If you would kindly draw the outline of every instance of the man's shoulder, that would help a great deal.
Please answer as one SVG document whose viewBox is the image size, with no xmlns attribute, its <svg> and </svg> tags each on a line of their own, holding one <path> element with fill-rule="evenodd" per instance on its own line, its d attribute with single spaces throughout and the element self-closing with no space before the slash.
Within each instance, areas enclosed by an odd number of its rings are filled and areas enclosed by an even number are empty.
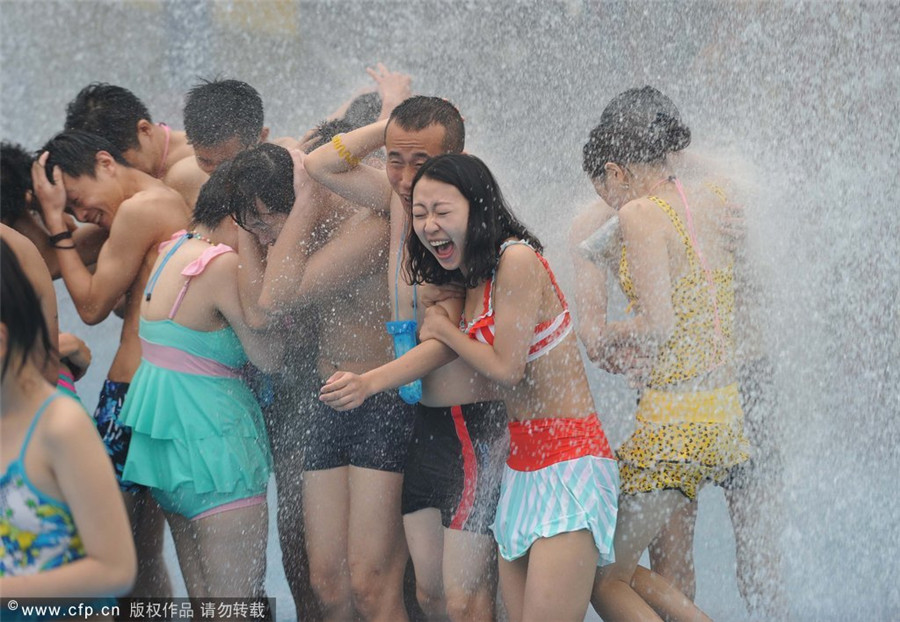
<svg viewBox="0 0 900 622">
<path fill-rule="evenodd" d="M 165 184 L 176 191 L 190 207 L 195 203 L 200 189 L 210 176 L 198 166 L 194 155 L 180 160 L 171 167 L 163 180 Z"/>
<path fill-rule="evenodd" d="M 273 144 L 277 145 L 289 150 L 292 149 L 301 149 L 302 143 L 296 139 L 292 137 L 279 137 L 273 139 L 269 141 Z"/>
<path fill-rule="evenodd" d="M 178 192 L 164 184 L 160 182 L 137 192 L 122 203 L 119 208 L 119 213 L 142 214 L 149 212 L 157 217 L 170 212 L 179 216 L 187 216 L 188 212 L 187 206 L 183 198 Z"/>
<path fill-rule="evenodd" d="M 110 233 L 110 239 L 124 236 L 131 240 L 156 241 L 167 239 L 175 231 L 187 227 L 189 220 L 189 210 L 180 194 L 160 182 L 138 192 L 121 204 L 114 220 Z"/>
</svg>

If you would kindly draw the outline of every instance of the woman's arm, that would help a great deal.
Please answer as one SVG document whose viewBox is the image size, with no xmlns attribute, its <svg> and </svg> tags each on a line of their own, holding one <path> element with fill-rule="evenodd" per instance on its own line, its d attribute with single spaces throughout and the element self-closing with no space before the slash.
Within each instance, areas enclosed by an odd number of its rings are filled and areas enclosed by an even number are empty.
<svg viewBox="0 0 900 622">
<path fill-rule="evenodd" d="M 320 391 L 320 399 L 336 410 L 348 410 L 358 407 L 370 396 L 383 391 L 400 387 L 423 377 L 440 367 L 456 359 L 458 354 L 437 340 L 429 339 L 421 342 L 402 356 L 388 363 L 361 375 L 347 372 L 338 372 L 332 375 Z M 455 295 L 454 286 L 425 286 L 422 290 L 429 290 L 427 300 L 423 299 L 423 304 L 429 307 L 440 306 L 449 317 L 460 317 L 464 299 Z"/>
<path fill-rule="evenodd" d="M 601 365 L 605 358 L 600 347 L 602 333 L 606 327 L 608 298 L 607 289 L 607 269 L 588 259 L 580 245 L 588 237 L 616 213 L 603 203 L 599 202 L 588 211 L 579 215 L 573 222 L 569 235 L 569 252 L 576 277 L 575 281 L 574 300 L 578 321 L 576 325 L 576 331 L 584 346 L 589 359 Z"/>
<path fill-rule="evenodd" d="M 601 347 L 612 349 L 628 346 L 654 348 L 668 339 L 674 329 L 675 317 L 671 302 L 672 285 L 669 273 L 669 262 L 665 232 L 669 221 L 663 212 L 648 200 L 638 200 L 624 206 L 620 211 L 620 222 L 630 270 L 637 298 L 634 317 L 625 321 L 609 323 L 602 336 Z"/>
<path fill-rule="evenodd" d="M 337 372 L 330 377 L 320 391 L 320 400 L 336 410 L 343 411 L 358 407 L 369 397 L 377 393 L 402 386 L 422 377 L 457 358 L 455 352 L 436 340 L 430 339 L 419 344 L 401 357 L 361 375 L 347 372 Z"/>
<path fill-rule="evenodd" d="M 494 345 L 483 344 L 470 338 L 462 332 L 441 307 L 430 307 L 427 311 L 420 335 L 423 340 L 431 338 L 439 340 L 454 351 L 471 367 L 484 376 L 506 387 L 515 386 L 524 378 L 528 352 L 540 312 L 543 284 L 547 282 L 545 270 L 531 249 L 523 245 L 512 245 L 503 253 L 493 285 L 493 299 L 495 334 Z"/>
<path fill-rule="evenodd" d="M 238 254 L 239 260 L 237 276 L 237 285 L 242 315 L 245 323 L 254 330 L 263 330 L 269 325 L 270 319 L 265 310 L 260 305 L 260 300 L 266 268 L 266 252 L 254 234 L 238 227 Z"/>
<path fill-rule="evenodd" d="M 268 318 L 253 320 L 247 318 L 260 312 L 244 302 L 239 281 L 248 277 L 240 273 L 248 268 L 246 255 L 238 256 L 232 252 L 219 257 L 207 267 L 205 275 L 216 280 L 214 287 L 210 288 L 213 293 L 215 307 L 233 329 L 250 361 L 265 372 L 275 371 L 281 366 L 285 343 L 275 332 L 277 327 L 270 325 Z M 241 240 L 239 244 L 243 252 L 256 241 L 255 237 L 247 233 L 251 240 Z"/>
<path fill-rule="evenodd" d="M 86 552 L 84 558 L 35 575 L 0 578 L 0 591 L 6 597 L 99 597 L 123 595 L 132 587 L 136 574 L 136 557 L 130 524 L 110 461 L 91 421 L 82 408 L 69 398 L 58 398 L 46 414 L 38 444 L 56 479 L 63 499 L 69 507 Z"/>
</svg>

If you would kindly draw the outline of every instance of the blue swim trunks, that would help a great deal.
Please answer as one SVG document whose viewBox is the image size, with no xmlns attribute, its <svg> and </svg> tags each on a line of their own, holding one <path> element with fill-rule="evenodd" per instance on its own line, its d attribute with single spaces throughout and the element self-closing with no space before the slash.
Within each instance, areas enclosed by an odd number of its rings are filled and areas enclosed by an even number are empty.
<svg viewBox="0 0 900 622">
<path fill-rule="evenodd" d="M 122 476 L 131 436 L 131 429 L 122 424 L 119 417 L 129 385 L 128 383 L 105 380 L 99 398 L 97 407 L 93 415 L 97 429 L 113 464 L 118 482 L 121 490 L 133 494 L 140 492 L 144 487 L 132 482 L 122 480 Z"/>
</svg>

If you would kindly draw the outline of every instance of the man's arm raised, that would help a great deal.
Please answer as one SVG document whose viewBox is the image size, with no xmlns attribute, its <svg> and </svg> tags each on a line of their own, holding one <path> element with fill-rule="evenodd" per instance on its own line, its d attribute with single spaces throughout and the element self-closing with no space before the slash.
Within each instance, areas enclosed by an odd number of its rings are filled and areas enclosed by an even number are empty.
<svg viewBox="0 0 900 622">
<path fill-rule="evenodd" d="M 367 72 L 375 81 L 383 104 L 379 120 L 372 124 L 336 137 L 331 142 L 316 149 L 306 158 L 306 170 L 312 178 L 342 197 L 360 205 L 385 213 L 389 212 L 392 191 L 384 171 L 365 165 L 361 160 L 384 145 L 384 135 L 389 117 L 394 108 L 410 96 L 411 77 L 405 74 L 390 71 L 380 62 L 375 68 L 367 68 Z"/>
<path fill-rule="evenodd" d="M 385 213 L 390 209 L 391 188 L 384 171 L 362 163 L 360 160 L 384 145 L 384 133 L 388 121 L 383 120 L 342 135 L 336 136 L 334 140 L 317 148 L 306 157 L 304 165 L 310 177 L 344 198 L 360 205 Z"/>
<path fill-rule="evenodd" d="M 123 202 L 118 208 L 108 239 L 101 249 L 93 275 L 88 269 L 75 249 L 74 244 L 58 243 L 54 246 L 62 276 L 81 319 L 88 324 L 96 324 L 105 319 L 136 279 L 149 248 L 159 237 L 160 221 L 153 206 L 144 204 L 148 199 L 139 194 Z M 59 167 L 53 169 L 54 183 L 50 183 L 46 176 L 45 165 L 47 153 L 35 162 L 32 169 L 35 191 L 40 200 L 45 222 L 52 236 L 68 231 L 63 218 L 66 196 Z"/>
</svg>

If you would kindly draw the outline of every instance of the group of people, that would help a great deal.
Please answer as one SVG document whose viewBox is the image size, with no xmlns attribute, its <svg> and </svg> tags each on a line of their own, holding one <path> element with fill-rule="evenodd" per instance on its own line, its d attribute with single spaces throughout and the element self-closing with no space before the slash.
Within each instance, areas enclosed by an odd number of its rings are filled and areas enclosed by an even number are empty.
<svg viewBox="0 0 900 622">
<path fill-rule="evenodd" d="M 487 164 L 465 150 L 464 120 L 454 105 L 439 97 L 411 96 L 409 77 L 378 66 L 369 70 L 377 89 L 352 99 L 302 137 L 270 140 L 260 97 L 250 85 L 236 80 L 205 81 L 187 92 L 182 132 L 154 122 L 142 102 L 122 86 L 90 84 L 67 107 L 65 129 L 31 157 L 3 144 L 3 403 L 0 591 L 7 595 L 95 598 L 172 595 L 161 544 L 167 522 L 190 597 L 261 596 L 264 592 L 268 512 L 266 487 L 274 472 L 283 567 L 301 620 L 494 620 L 582 620 L 590 602 L 605 620 L 708 620 L 694 604 L 692 545 L 698 490 L 710 481 L 727 487 L 741 561 L 742 546 L 770 550 L 753 532 L 746 499 L 760 477 L 750 468 L 740 391 L 761 375 L 743 378 L 740 320 L 743 288 L 733 239 L 720 221 L 729 199 L 726 181 L 680 163 L 691 134 L 671 100 L 651 86 L 625 91 L 607 105 L 583 150 L 584 169 L 602 199 L 573 224 L 571 246 L 579 277 L 572 311 L 536 236 L 511 210 Z M 76 337 L 63 356 L 50 277 L 62 278 L 82 321 L 92 324 L 121 313 L 123 332 L 90 426 L 76 397 L 64 396 L 90 355 Z M 578 341 L 594 364 L 627 376 L 639 392 L 635 432 L 615 453 L 609 445 L 589 387 Z M 781 611 L 776 557 L 747 551 L 746 598 L 761 612 Z M 612 269 L 631 305 L 627 320 L 607 322 L 607 272 Z M 638 566 L 649 547 L 652 569 Z"/>
</svg>

